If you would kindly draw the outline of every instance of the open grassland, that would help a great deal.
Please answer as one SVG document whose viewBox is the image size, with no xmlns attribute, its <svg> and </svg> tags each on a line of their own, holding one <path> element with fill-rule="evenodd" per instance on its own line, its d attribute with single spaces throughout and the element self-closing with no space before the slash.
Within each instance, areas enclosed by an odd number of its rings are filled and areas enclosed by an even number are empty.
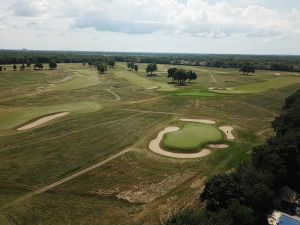
<svg viewBox="0 0 300 225">
<path fill-rule="evenodd" d="M 166 72 L 172 65 L 158 65 L 157 77 L 149 77 L 144 74 L 145 64 L 139 64 L 139 72 L 128 71 L 124 63 L 117 63 L 116 67 L 103 75 L 98 75 L 93 67 L 76 64 L 68 64 L 58 65 L 58 70 L 28 71 L 8 71 L 0 73 L 0 224 L 41 224 L 45 225 L 76 224 L 160 224 L 174 211 L 182 209 L 190 202 L 198 202 L 197 194 L 202 190 L 205 179 L 214 174 L 231 170 L 240 162 L 247 159 L 252 147 L 260 143 L 268 136 L 272 135 L 271 122 L 279 111 L 285 97 L 300 87 L 299 83 L 290 81 L 299 78 L 293 74 L 283 73 L 279 76 L 270 71 L 259 71 L 253 76 L 242 76 L 235 70 L 184 66 L 184 68 L 194 70 L 199 76 L 198 80 L 181 87 L 170 84 Z M 187 123 L 179 122 L 179 118 L 211 119 L 216 121 L 219 126 L 230 125 L 234 127 L 234 134 L 237 139 L 227 149 L 213 150 L 210 155 L 197 159 L 177 159 L 165 157 L 154 153 L 148 149 L 149 142 L 164 128 L 171 125 L 180 127 Z M 16 127 L 46 115 L 67 110 L 70 114 L 26 131 L 17 131 Z M 49 190 L 37 194 L 33 192 L 53 183 L 70 177 L 74 174 L 112 157 L 126 149 L 129 151 Z M 211 87 L 234 87 L 238 88 L 244 86 L 258 90 L 250 93 L 230 95 L 207 91 Z M 262 90 L 260 86 L 267 80 L 274 81 L 280 79 L 281 86 L 276 82 L 268 83 L 268 88 Z M 156 90 L 147 90 L 153 86 L 161 87 Z M 190 138 L 189 134 L 185 136 L 181 135 L 177 138 Z"/>
<path fill-rule="evenodd" d="M 210 125 L 195 123 L 187 123 L 178 131 L 172 132 L 167 134 L 163 142 L 163 146 L 169 149 L 188 150 L 198 149 L 206 144 L 220 142 L 223 138 L 223 136 L 221 132 L 215 127 Z"/>
</svg>

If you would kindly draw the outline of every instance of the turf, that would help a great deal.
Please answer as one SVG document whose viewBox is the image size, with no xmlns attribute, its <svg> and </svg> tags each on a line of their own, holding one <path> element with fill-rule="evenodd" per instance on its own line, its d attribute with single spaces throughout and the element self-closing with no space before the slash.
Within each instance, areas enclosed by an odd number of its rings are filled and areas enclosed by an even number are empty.
<svg viewBox="0 0 300 225">
<path fill-rule="evenodd" d="M 222 141 L 223 137 L 222 133 L 218 129 L 213 126 L 204 124 L 196 123 L 188 123 L 183 126 L 183 128 L 178 131 L 166 134 L 166 137 L 163 143 L 164 146 L 171 149 L 190 150 L 196 149 L 201 147 L 206 144 L 211 143 Z"/>
<path fill-rule="evenodd" d="M 249 152 L 253 146 L 263 142 L 272 133 L 265 133 L 259 137 L 256 132 L 270 128 L 271 122 L 280 110 L 285 98 L 299 88 L 300 84 L 295 82 L 291 85 L 278 88 L 277 83 L 268 83 L 274 88 L 260 92 L 231 95 L 209 92 L 210 87 L 234 87 L 257 84 L 277 78 L 272 71 L 257 71 L 255 76 L 241 76 L 236 69 L 199 67 L 181 66 L 193 70 L 198 74 L 198 79 L 182 87 L 171 85 L 167 76 L 167 70 L 175 65 L 158 65 L 157 77 L 146 77 L 145 64 L 139 64 L 139 72 L 128 71 L 125 63 L 117 63 L 114 69 L 110 69 L 103 75 L 97 74 L 94 67 L 77 64 L 59 64 L 56 71 L 43 70 L 39 71 L 3 71 L 0 78 L 0 202 L 0 211 L 11 224 L 38 224 L 49 225 L 72 224 L 130 224 L 134 225 L 147 224 L 159 225 L 165 216 L 171 214 L 173 209 L 178 209 L 191 199 L 195 198 L 203 187 L 203 182 L 194 188 L 194 183 L 207 178 L 214 174 L 231 170 L 241 162 L 249 158 Z M 186 123 L 176 121 L 181 118 L 202 118 L 215 120 L 219 125 L 234 125 L 237 139 L 228 149 L 214 150 L 208 157 L 188 160 L 167 158 L 154 153 L 148 149 L 149 142 L 165 127 L 175 124 L 180 127 Z M 194 177 L 151 202 L 143 204 L 133 204 L 117 198 L 118 193 L 142 186 L 154 186 L 168 177 L 180 172 L 195 173 Z M 25 199 L 20 200 L 25 194 L 50 184 L 101 161 L 131 146 L 131 151 L 91 171 L 41 194 Z M 69 110 L 69 115 L 39 127 L 23 132 L 17 132 L 14 128 L 35 118 L 54 112 Z M 281 80 L 298 79 L 290 73 L 282 73 Z M 108 89 L 120 96 L 119 101 L 110 93 Z M 154 86 L 162 87 L 157 90 L 146 90 Z M 217 83 L 210 77 L 211 73 Z"/>
<path fill-rule="evenodd" d="M 260 82 L 238 86 L 233 88 L 233 90 L 211 90 L 212 92 L 226 94 L 237 94 L 256 93 L 263 92 L 268 90 L 275 89 L 284 88 L 282 87 L 290 86 L 297 83 L 300 83 L 300 77 L 296 76 L 290 76 L 286 77 L 280 77 L 268 79 Z"/>
</svg>

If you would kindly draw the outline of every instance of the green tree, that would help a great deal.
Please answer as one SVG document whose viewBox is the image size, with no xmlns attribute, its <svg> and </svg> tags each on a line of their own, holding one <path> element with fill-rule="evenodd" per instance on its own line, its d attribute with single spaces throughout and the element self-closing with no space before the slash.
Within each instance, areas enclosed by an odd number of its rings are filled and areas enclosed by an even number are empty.
<svg viewBox="0 0 300 225">
<path fill-rule="evenodd" d="M 108 62 L 108 64 L 110 67 L 114 67 L 115 65 L 115 61 L 111 59 L 109 59 Z"/>
<path fill-rule="evenodd" d="M 127 62 L 127 68 L 130 70 L 134 69 L 134 63 L 132 62 Z"/>
<path fill-rule="evenodd" d="M 196 80 L 197 78 L 197 74 L 190 70 L 190 71 L 187 72 L 187 76 L 190 83 L 191 80 Z"/>
<path fill-rule="evenodd" d="M 134 65 L 134 69 L 136 73 L 137 72 L 139 68 L 138 65 Z"/>
<path fill-rule="evenodd" d="M 13 66 L 13 69 L 14 71 L 17 70 L 17 67 L 15 63 Z"/>
<path fill-rule="evenodd" d="M 148 64 L 146 68 L 146 73 L 150 73 L 151 76 L 153 76 L 153 73 L 157 71 L 157 69 L 158 69 L 156 64 L 151 64 L 153 63 L 149 64 Z"/>
<path fill-rule="evenodd" d="M 175 72 L 174 76 L 174 80 L 177 81 L 178 85 L 184 85 L 186 81 L 188 78 L 188 76 L 185 70 L 181 69 L 179 69 Z"/>
<path fill-rule="evenodd" d="M 20 66 L 20 70 L 22 71 L 26 69 L 24 68 L 26 68 L 24 64 L 22 64 Z"/>
<path fill-rule="evenodd" d="M 26 68 L 31 69 L 31 63 L 27 63 L 26 66 Z"/>
<path fill-rule="evenodd" d="M 253 66 L 247 64 L 243 65 L 240 69 L 239 72 L 242 72 L 244 76 L 245 74 L 248 75 L 250 74 L 248 73 L 255 73 L 255 69 L 254 66 Z"/>
<path fill-rule="evenodd" d="M 43 64 L 39 62 L 36 62 L 34 65 L 34 69 L 37 70 L 42 70 L 43 68 Z"/>
<path fill-rule="evenodd" d="M 3 68 L 4 67 L 0 66 L 0 72 L 2 72 Z"/>
<path fill-rule="evenodd" d="M 97 68 L 98 72 L 102 74 L 106 71 L 107 71 L 107 65 L 104 63 L 99 63 L 97 66 Z"/>
<path fill-rule="evenodd" d="M 49 63 L 49 69 L 53 69 L 52 70 L 57 68 L 57 63 L 53 60 L 52 59 Z"/>
<path fill-rule="evenodd" d="M 172 84 L 174 81 L 174 75 L 177 70 L 177 68 L 169 68 L 167 72 L 168 72 L 168 73 L 167 77 L 170 78 L 172 78 Z"/>
</svg>

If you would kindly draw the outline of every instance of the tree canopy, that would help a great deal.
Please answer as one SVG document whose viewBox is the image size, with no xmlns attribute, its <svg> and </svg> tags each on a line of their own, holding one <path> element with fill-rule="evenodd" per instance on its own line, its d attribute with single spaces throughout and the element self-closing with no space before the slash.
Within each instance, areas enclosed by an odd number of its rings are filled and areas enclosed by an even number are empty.
<svg viewBox="0 0 300 225">
<path fill-rule="evenodd" d="M 150 73 L 152 75 L 154 75 L 152 74 L 158 70 L 156 69 L 158 69 L 156 64 L 151 63 L 147 65 L 146 69 L 146 73 Z"/>
</svg>

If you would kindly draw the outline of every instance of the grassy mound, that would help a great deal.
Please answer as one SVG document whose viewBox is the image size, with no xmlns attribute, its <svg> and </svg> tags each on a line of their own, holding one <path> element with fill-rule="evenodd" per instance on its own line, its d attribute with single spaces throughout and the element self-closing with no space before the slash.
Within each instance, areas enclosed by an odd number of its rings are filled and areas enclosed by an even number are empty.
<svg viewBox="0 0 300 225">
<path fill-rule="evenodd" d="M 223 136 L 220 130 L 219 130 L 215 127 L 210 125 L 198 123 L 186 123 L 183 128 L 178 131 L 169 133 L 167 134 L 163 143 L 164 147 L 172 149 L 185 150 L 193 150 L 198 148 L 206 144 L 210 143 L 214 143 L 222 140 Z"/>
</svg>

